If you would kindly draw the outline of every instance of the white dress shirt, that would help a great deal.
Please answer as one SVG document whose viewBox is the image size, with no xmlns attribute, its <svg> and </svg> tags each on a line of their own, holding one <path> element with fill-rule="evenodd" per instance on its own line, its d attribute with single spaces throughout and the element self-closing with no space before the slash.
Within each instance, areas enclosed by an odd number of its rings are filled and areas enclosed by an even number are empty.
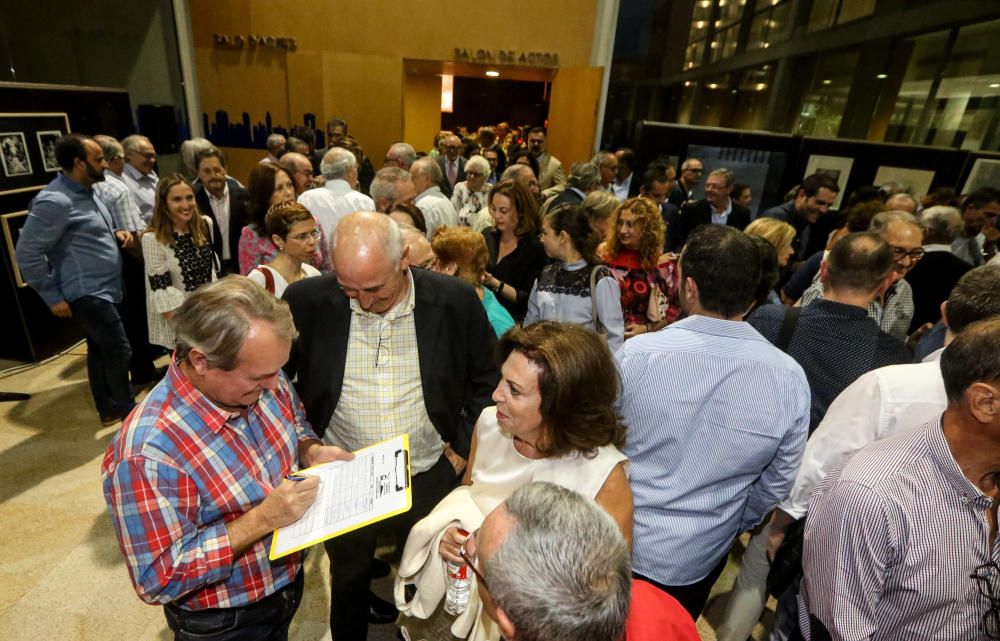
<svg viewBox="0 0 1000 641">
<path fill-rule="evenodd" d="M 449 199 L 443 195 L 439 187 L 435 185 L 429 188 L 416 197 L 415 203 L 424 215 L 427 229 L 427 239 L 432 239 L 437 228 L 444 226 L 459 226 L 459 217 L 457 212 Z"/>
<path fill-rule="evenodd" d="M 618 200 L 623 201 L 628 198 L 630 187 L 631 189 L 631 183 L 635 176 L 633 171 L 623 182 L 614 182 L 612 186 L 612 191 Z"/>
<path fill-rule="evenodd" d="M 328 242 L 332 243 L 337 225 L 341 219 L 349 214 L 359 211 L 375 211 L 375 205 L 371 198 L 353 189 L 349 183 L 342 179 L 335 179 L 327 182 L 323 187 L 305 191 L 298 198 L 298 202 L 308 209 L 318 221 Z"/>
</svg>

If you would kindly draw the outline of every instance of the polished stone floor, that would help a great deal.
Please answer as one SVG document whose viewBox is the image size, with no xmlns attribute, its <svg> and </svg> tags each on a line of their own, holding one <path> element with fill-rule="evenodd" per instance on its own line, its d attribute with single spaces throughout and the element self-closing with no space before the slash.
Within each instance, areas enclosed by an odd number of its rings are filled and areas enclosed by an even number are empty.
<svg viewBox="0 0 1000 641">
<path fill-rule="evenodd" d="M 136 597 L 117 546 L 101 492 L 100 465 L 104 451 L 118 426 L 103 428 L 99 422 L 86 384 L 85 348 L 79 345 L 63 356 L 28 370 L 0 375 L 0 391 L 30 392 L 30 401 L 0 404 L 0 639 L 7 641 L 58 639 L 65 641 L 164 640 L 171 638 L 159 607 L 147 606 Z M 297 641 L 331 639 L 326 618 L 329 606 L 328 567 L 325 554 L 318 548 L 308 557 L 305 599 L 292 625 L 290 638 Z M 718 593 L 728 590 L 735 576 L 736 564 L 732 561 L 717 586 L 699 630 L 706 641 L 715 638 L 711 622 L 720 608 Z M 372 626 L 369 638 L 373 641 L 396 640 L 395 626 Z M 375 589 L 386 598 L 392 593 L 389 579 L 379 580 Z"/>
</svg>

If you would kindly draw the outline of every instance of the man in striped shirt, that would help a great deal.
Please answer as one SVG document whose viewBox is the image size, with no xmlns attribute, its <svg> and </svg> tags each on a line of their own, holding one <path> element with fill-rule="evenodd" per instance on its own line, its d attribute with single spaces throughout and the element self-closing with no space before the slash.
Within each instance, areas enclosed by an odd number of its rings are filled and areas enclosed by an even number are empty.
<svg viewBox="0 0 1000 641">
<path fill-rule="evenodd" d="M 975 639 L 997 638 L 1000 631 L 1000 567 L 1000 548 L 997 544 L 997 503 L 1000 493 L 1000 319 L 996 316 L 971 325 L 943 350 L 940 366 L 949 405 L 942 415 L 930 422 L 867 446 L 819 483 L 810 502 L 805 536 L 800 621 L 807 640 L 876 639 L 884 640 Z"/>
</svg>

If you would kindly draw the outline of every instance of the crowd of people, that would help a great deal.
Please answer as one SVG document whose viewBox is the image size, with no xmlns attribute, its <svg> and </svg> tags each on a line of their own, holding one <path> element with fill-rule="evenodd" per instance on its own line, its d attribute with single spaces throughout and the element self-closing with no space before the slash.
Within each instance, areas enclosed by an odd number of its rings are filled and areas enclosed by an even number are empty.
<svg viewBox="0 0 1000 641">
<path fill-rule="evenodd" d="M 1000 639 L 1000 574 L 997 517 L 1000 465 L 1000 191 L 987 187 L 962 196 L 944 187 L 924 196 L 896 184 L 858 188 L 834 211 L 840 187 L 826 174 L 807 175 L 776 208 L 751 208 L 754 193 L 725 167 L 706 172 L 700 159 L 639 164 L 631 149 L 607 150 L 565 167 L 546 147 L 546 129 L 507 125 L 440 133 L 425 154 L 404 141 L 391 145 L 378 172 L 343 120 L 331 120 L 320 150 L 310 129 L 269 136 L 267 154 L 242 182 L 228 173 L 226 154 L 203 138 L 183 143 L 184 172 L 158 176 L 154 145 L 145 137 L 63 135 L 54 145 L 61 172 L 32 202 L 15 253 L 23 277 L 56 316 L 74 319 L 86 335 L 89 385 L 102 425 L 122 424 L 102 462 L 105 497 L 135 589 L 145 602 L 161 605 L 176 639 L 285 639 L 303 591 L 302 552 L 268 560 L 271 533 L 299 519 L 317 497 L 319 479 L 287 475 L 407 433 L 413 504 L 408 511 L 325 541 L 331 572 L 330 628 L 336 641 L 364 640 L 370 624 L 398 623 L 410 636 L 441 617 L 456 637 L 475 639 L 698 639 L 695 624 L 734 546 L 742 550 L 739 574 L 717 627 L 718 639 L 745 641 L 759 621 L 769 594 L 779 599 L 771 639 Z M 448 564 L 468 565 L 478 590 L 458 618 L 442 612 Z M 371 580 L 395 572 L 395 604 L 370 592 Z M 388 536 L 401 547 L 397 568 L 376 557 L 376 543 Z"/>
</svg>

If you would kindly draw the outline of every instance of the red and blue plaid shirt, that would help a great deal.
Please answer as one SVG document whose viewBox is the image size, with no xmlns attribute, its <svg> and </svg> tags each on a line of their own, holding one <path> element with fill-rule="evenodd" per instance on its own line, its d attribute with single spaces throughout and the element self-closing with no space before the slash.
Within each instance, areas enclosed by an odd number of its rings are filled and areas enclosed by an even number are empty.
<svg viewBox="0 0 1000 641">
<path fill-rule="evenodd" d="M 260 600 L 294 581 L 301 564 L 297 552 L 271 563 L 268 558 L 271 535 L 266 536 L 241 555 L 234 556 L 225 526 L 259 504 L 298 463 L 298 442 L 317 438 L 308 423 L 300 400 L 282 372 L 276 389 L 263 391 L 258 402 L 237 416 L 216 406 L 190 383 L 177 365 L 172 363 L 166 376 L 126 420 L 107 451 L 102 466 L 105 496 L 136 592 L 146 603 L 172 603 L 189 610 L 245 606 Z"/>
</svg>

